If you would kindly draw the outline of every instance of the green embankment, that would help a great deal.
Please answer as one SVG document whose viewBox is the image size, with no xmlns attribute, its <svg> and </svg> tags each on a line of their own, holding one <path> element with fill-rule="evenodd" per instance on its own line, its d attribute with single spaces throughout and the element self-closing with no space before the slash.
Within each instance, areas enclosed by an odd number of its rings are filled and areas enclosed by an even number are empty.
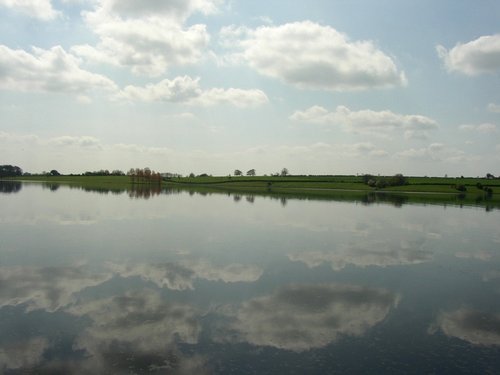
<svg viewBox="0 0 500 375">
<path fill-rule="evenodd" d="M 357 192 L 361 194 L 380 193 L 390 193 L 404 197 L 412 196 L 410 200 L 429 201 L 453 201 L 466 202 L 472 204 L 485 201 L 496 204 L 500 202 L 500 179 L 470 178 L 407 177 L 408 184 L 377 189 L 370 187 L 364 183 L 362 176 L 258 176 L 252 177 L 244 176 L 208 177 L 187 177 L 164 179 L 161 185 L 165 188 L 186 188 L 198 191 L 247 193 L 254 194 L 272 194 L 293 197 L 305 196 L 314 197 L 325 197 L 329 195 L 338 194 L 342 191 Z M 103 190 L 132 190 L 150 185 L 156 188 L 160 186 L 145 181 L 133 183 L 129 176 L 94 176 L 66 175 L 64 176 L 24 176 L 16 180 L 29 181 L 36 181 L 52 185 L 63 184 Z M 456 189 L 460 185 L 464 185 L 467 191 L 463 192 Z M 490 194 L 485 188 L 492 189 Z"/>
<path fill-rule="evenodd" d="M 167 183 L 181 185 L 194 185 L 198 186 L 203 185 L 230 188 L 263 188 L 275 190 L 282 189 L 318 190 L 316 189 L 341 190 L 377 191 L 398 192 L 429 193 L 442 193 L 457 194 L 464 193 L 456 189 L 458 185 L 464 185 L 466 189 L 466 194 L 486 194 L 486 191 L 477 187 L 478 183 L 485 187 L 491 188 L 493 195 L 500 193 L 500 179 L 470 178 L 448 178 L 426 177 L 408 177 L 408 185 L 386 187 L 382 189 L 374 189 L 363 183 L 361 176 L 308 176 L 302 177 L 298 176 L 280 177 L 245 177 L 211 177 L 177 178 L 169 179 Z"/>
<path fill-rule="evenodd" d="M 55 184 L 66 184 L 101 187 L 115 187 L 126 188 L 130 186 L 131 182 L 130 177 L 126 176 L 92 176 L 72 175 L 46 176 L 35 175 L 31 176 L 25 176 L 9 179 L 21 181 L 39 182 Z"/>
</svg>

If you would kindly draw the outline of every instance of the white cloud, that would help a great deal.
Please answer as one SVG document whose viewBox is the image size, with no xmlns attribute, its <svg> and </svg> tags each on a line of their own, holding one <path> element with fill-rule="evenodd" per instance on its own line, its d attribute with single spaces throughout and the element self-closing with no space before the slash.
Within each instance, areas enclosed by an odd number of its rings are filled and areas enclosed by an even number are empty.
<svg viewBox="0 0 500 375">
<path fill-rule="evenodd" d="M 183 22 L 192 14 L 198 12 L 205 14 L 211 14 L 216 12 L 221 0 L 180 0 L 158 1 L 115 0 L 101 0 L 100 3 L 102 7 L 107 13 L 116 14 L 122 17 L 133 17 L 131 18 L 160 15 L 178 22 Z"/>
<path fill-rule="evenodd" d="M 455 337 L 473 344 L 487 346 L 496 345 L 500 345 L 500 315 L 464 308 L 449 312 L 444 312 L 440 314 L 434 327 L 429 328 L 430 333 L 434 333 L 438 329 L 448 336 Z"/>
<path fill-rule="evenodd" d="M 77 137 L 73 136 L 62 136 L 49 139 L 48 142 L 49 145 L 60 146 L 73 146 L 85 148 L 102 148 L 100 140 L 94 137 L 86 136 L 81 136 Z"/>
<path fill-rule="evenodd" d="M 33 18 L 39 19 L 45 21 L 53 20 L 61 15 L 61 13 L 53 8 L 50 0 L 0 0 L 0 5 L 7 7 Z"/>
<path fill-rule="evenodd" d="M 490 112 L 499 113 L 500 113 L 500 104 L 490 103 L 488 105 L 488 109 Z"/>
<path fill-rule="evenodd" d="M 235 263 L 223 266 L 217 266 L 205 261 L 184 261 L 177 263 L 147 264 L 122 265 L 116 264 L 110 264 L 109 269 L 123 277 L 139 276 L 143 279 L 154 283 L 159 287 L 163 287 L 174 290 L 181 290 L 194 289 L 194 283 L 196 279 L 203 279 L 213 281 L 222 281 L 227 283 L 242 282 L 255 282 L 260 278 L 263 272 L 261 268 L 251 265 L 235 264 Z"/>
<path fill-rule="evenodd" d="M 464 161 L 470 159 L 471 157 L 466 155 L 463 151 L 457 149 L 452 147 L 449 147 L 441 143 L 433 143 L 427 147 L 418 149 L 414 149 L 414 148 L 400 152 L 396 156 L 401 157 L 415 159 L 420 159 L 426 161 L 439 161 L 452 162 L 452 163 Z"/>
<path fill-rule="evenodd" d="M 199 83 L 199 78 L 192 78 L 188 76 L 177 77 L 172 80 L 165 79 L 155 84 L 149 84 L 144 87 L 136 86 L 127 86 L 121 92 L 116 95 L 116 99 L 136 101 L 154 101 L 177 102 L 191 104 L 207 105 L 224 104 L 226 103 L 240 107 L 244 107 L 257 106 L 268 102 L 268 98 L 264 92 L 260 90 L 254 89 L 247 90 L 234 88 L 225 89 L 221 88 L 213 88 L 205 91 L 200 88 Z"/>
<path fill-rule="evenodd" d="M 244 341 L 254 345 L 268 346 L 300 352 L 308 349 L 323 347 L 345 335 L 360 336 L 385 318 L 392 307 L 398 303 L 398 297 L 387 290 L 346 285 L 324 284 L 326 285 L 295 285 L 283 287 L 271 295 L 254 298 L 244 303 L 235 311 L 234 316 L 228 313 L 228 318 L 231 323 L 227 326 L 228 331 L 216 339 L 220 341 L 227 341 L 229 337 L 239 341 Z"/>
<path fill-rule="evenodd" d="M 117 99 L 123 99 L 135 101 L 156 101 L 179 102 L 184 102 L 201 95 L 201 90 L 199 86 L 199 78 L 194 79 L 188 76 L 181 77 L 177 77 L 172 80 L 165 79 L 156 84 L 149 84 L 144 87 L 134 86 L 127 86 L 117 95 Z"/>
<path fill-rule="evenodd" d="M 112 274 L 91 274 L 85 268 L 77 266 L 57 267 L 38 267 L 19 266 L 15 267 L 1 267 L 0 280 L 2 287 L 0 294 L 0 306 L 26 304 L 29 310 L 42 309 L 49 311 L 54 311 L 69 304 L 74 301 L 74 294 L 88 287 L 97 285 L 109 279 Z"/>
<path fill-rule="evenodd" d="M 111 344 L 114 340 L 134 343 L 134 346 L 143 350 L 153 350 L 173 342 L 177 338 L 186 343 L 196 343 L 201 328 L 196 318 L 197 312 L 192 306 L 165 301 L 159 292 L 147 289 L 145 290 L 128 292 L 127 294 L 77 304 L 66 309 L 69 313 L 90 318 L 94 322 L 79 339 L 79 344 L 84 348 L 91 346 L 89 341 L 97 340 L 101 344 Z"/>
<path fill-rule="evenodd" d="M 72 349 L 86 353 L 81 360 L 75 363 L 76 373 L 122 373 L 166 372 L 174 374 L 207 374 L 205 361 L 199 356 L 186 356 L 176 349 L 178 343 L 196 344 L 201 331 L 201 325 L 199 321 L 200 313 L 196 308 L 190 305 L 165 300 L 159 292 L 145 289 L 101 299 L 83 302 L 70 307 L 67 312 L 91 322 L 76 338 Z"/>
<path fill-rule="evenodd" d="M 363 110 L 357 111 L 353 111 L 344 106 L 338 106 L 334 111 L 330 111 L 320 106 L 314 106 L 302 111 L 296 111 L 289 117 L 291 120 L 333 126 L 340 126 L 346 131 L 364 134 L 385 135 L 394 130 L 404 130 L 406 138 L 423 137 L 427 137 L 427 131 L 438 128 L 437 122 L 430 118 L 419 115 L 404 115 L 395 113 L 387 110 L 383 111 Z"/>
<path fill-rule="evenodd" d="M 483 73 L 493 73 L 500 70 L 500 33 L 494 35 L 482 36 L 465 44 L 459 43 L 450 50 L 440 45 L 436 46 L 438 54 L 445 64 L 446 68 L 450 71 L 457 71 L 469 75 L 477 75 Z"/>
<path fill-rule="evenodd" d="M 336 271 L 340 270 L 351 264 L 359 267 L 376 266 L 385 267 L 398 265 L 417 264 L 427 262 L 432 260 L 433 254 L 429 251 L 424 250 L 416 243 L 408 244 L 403 243 L 399 244 L 379 242 L 381 243 L 374 243 L 370 246 L 360 246 L 344 245 L 330 252 L 316 251 L 309 251 L 290 254 L 288 256 L 291 261 L 297 261 L 306 264 L 310 269 L 325 264 L 330 264 L 331 268 Z"/>
<path fill-rule="evenodd" d="M 0 346 L 0 368 L 3 370 L 15 370 L 31 368 L 42 360 L 44 351 L 50 346 L 46 338 L 38 337 L 34 337 L 21 341 L 9 340 L 9 341 Z"/>
<path fill-rule="evenodd" d="M 347 36 L 328 26 L 323 26 L 310 21 L 304 21 L 275 26 L 262 26 L 256 29 L 232 26 L 223 28 L 220 33 L 221 45 L 228 47 L 233 46 L 243 51 L 232 56 L 229 60 L 240 60 L 246 62 L 259 73 L 282 81 L 300 88 L 333 90 L 340 91 L 390 87 L 406 85 L 405 73 L 399 71 L 392 58 L 381 51 L 370 41 L 350 41 Z"/>
<path fill-rule="evenodd" d="M 79 94 L 95 89 L 115 90 L 116 86 L 111 80 L 101 75 L 89 72 L 80 68 L 78 59 L 64 50 L 61 46 L 55 46 L 49 50 L 33 47 L 33 53 L 29 53 L 23 50 L 14 50 L 0 44 L 0 89 L 19 91 L 64 92 Z"/>
<path fill-rule="evenodd" d="M 262 90 L 256 89 L 248 89 L 231 88 L 227 89 L 219 88 L 212 88 L 202 93 L 202 95 L 193 102 L 197 103 L 198 102 L 202 105 L 229 104 L 239 107 L 253 107 L 268 103 L 269 101 L 268 97 Z"/>
<path fill-rule="evenodd" d="M 484 124 L 472 125 L 467 124 L 461 125 L 460 124 L 459 129 L 463 131 L 472 131 L 480 133 L 484 133 L 488 134 L 489 133 L 493 133 L 497 132 L 497 127 L 495 124 L 487 123 L 482 123 Z"/>
<path fill-rule="evenodd" d="M 188 26 L 183 25 L 187 18 L 194 13 L 199 12 L 206 14 L 215 12 L 220 1 L 210 0 L 170 1 L 162 2 L 158 1 L 102 0 L 92 12 L 84 12 L 83 16 L 88 26 L 100 39 L 98 46 L 84 45 L 73 46 L 72 51 L 80 56 L 92 61 L 130 68 L 134 73 L 156 76 L 165 72 L 170 66 L 189 64 L 199 61 L 210 39 L 205 25 L 199 24 Z"/>
</svg>

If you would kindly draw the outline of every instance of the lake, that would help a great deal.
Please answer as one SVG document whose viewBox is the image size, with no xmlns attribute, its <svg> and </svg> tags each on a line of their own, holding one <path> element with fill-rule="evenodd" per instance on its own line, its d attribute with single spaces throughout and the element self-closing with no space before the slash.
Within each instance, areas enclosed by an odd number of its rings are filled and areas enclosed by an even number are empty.
<svg viewBox="0 0 500 375">
<path fill-rule="evenodd" d="M 323 199 L 163 189 L 126 191 L 92 190 L 65 186 L 0 182 L 0 372 L 4 374 L 194 374 L 370 374 L 393 373 L 418 374 L 494 374 L 500 370 L 500 210 L 485 207 L 419 203 L 414 205 L 397 198 L 340 194 Z"/>
</svg>

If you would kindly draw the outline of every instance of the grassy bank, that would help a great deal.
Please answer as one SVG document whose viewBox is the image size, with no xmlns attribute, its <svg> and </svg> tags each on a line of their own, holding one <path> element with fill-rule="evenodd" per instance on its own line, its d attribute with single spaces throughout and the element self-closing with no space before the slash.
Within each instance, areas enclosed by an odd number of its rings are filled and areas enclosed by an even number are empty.
<svg viewBox="0 0 500 375">
<path fill-rule="evenodd" d="M 62 184 L 90 191 L 128 193 L 132 196 L 149 196 L 163 193 L 188 192 L 196 194 L 223 194 L 252 199 L 257 196 L 268 197 L 284 201 L 291 199 L 356 201 L 364 204 L 379 203 L 388 203 L 396 205 L 408 204 L 426 204 L 483 206 L 487 209 L 500 209 L 500 180 L 491 180 L 480 178 L 445 178 L 409 177 L 407 185 L 387 187 L 382 189 L 373 188 L 364 183 L 361 176 L 289 176 L 285 177 L 271 176 L 241 177 L 201 177 L 164 179 L 161 186 L 156 184 L 133 182 L 128 176 L 24 176 L 15 180 L 44 183 L 53 189 Z M 467 191 L 461 192 L 456 189 L 457 185 L 464 185 Z M 478 188 L 478 184 L 491 189 L 491 193 Z"/>
<path fill-rule="evenodd" d="M 465 192 L 457 190 L 457 186 L 464 185 L 466 194 L 480 195 L 486 194 L 485 187 L 491 188 L 493 195 L 500 194 L 500 179 L 472 178 L 449 178 L 427 177 L 408 177 L 408 184 L 400 186 L 391 186 L 380 189 L 373 188 L 364 183 L 362 176 L 299 176 L 277 177 L 272 176 L 256 177 L 190 177 L 169 179 L 167 183 L 172 184 L 201 186 L 215 186 L 227 188 L 251 188 L 273 190 L 291 189 L 302 190 L 316 190 L 320 189 L 335 190 L 380 191 L 397 192 L 462 194 Z M 478 184 L 484 188 L 478 188 Z"/>
<path fill-rule="evenodd" d="M 489 195 L 491 199 L 500 199 L 500 179 L 472 178 L 409 177 L 407 179 L 407 184 L 399 186 L 389 186 L 381 189 L 373 188 L 364 183 L 362 176 L 258 176 L 252 177 L 244 176 L 232 177 L 228 176 L 222 177 L 204 176 L 206 177 L 184 177 L 164 179 L 162 183 L 164 187 L 180 186 L 209 187 L 227 190 L 243 190 L 269 192 L 292 192 L 296 194 L 305 193 L 327 194 L 331 191 L 340 190 L 368 192 L 372 191 L 400 193 L 433 194 L 437 193 L 457 195 L 458 194 L 476 197 L 480 196 Z M 127 176 L 100 176 L 63 175 L 59 176 L 24 176 L 16 178 L 16 180 L 27 181 L 36 181 L 55 184 L 68 184 L 97 187 L 129 188 L 133 185 L 150 184 L 146 182 L 134 182 Z M 456 190 L 459 185 L 465 187 L 465 191 Z M 487 194 L 486 188 L 490 189 L 491 193 Z"/>
<path fill-rule="evenodd" d="M 49 176 L 36 175 L 38 176 L 32 176 L 25 176 L 13 178 L 9 178 L 14 180 L 23 181 L 39 182 L 50 183 L 67 184 L 84 185 L 101 186 L 103 187 L 112 185 L 125 187 L 130 185 L 131 182 L 129 176 L 93 176 L 71 175 Z"/>
</svg>

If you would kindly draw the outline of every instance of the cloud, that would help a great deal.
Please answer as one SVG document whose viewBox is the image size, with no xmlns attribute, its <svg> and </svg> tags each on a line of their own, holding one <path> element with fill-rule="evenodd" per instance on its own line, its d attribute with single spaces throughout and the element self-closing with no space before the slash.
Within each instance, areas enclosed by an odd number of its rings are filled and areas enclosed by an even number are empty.
<svg viewBox="0 0 500 375">
<path fill-rule="evenodd" d="M 449 312 L 442 312 L 439 316 L 435 325 L 429 329 L 429 333 L 433 333 L 438 329 L 448 336 L 455 337 L 475 345 L 491 346 L 493 345 L 497 346 L 500 345 L 500 315 L 471 309 L 462 308 L 455 311 Z"/>
<path fill-rule="evenodd" d="M 199 86 L 199 78 L 194 79 L 188 76 L 181 77 L 177 77 L 172 80 L 165 79 L 156 84 L 150 84 L 143 87 L 128 85 L 117 95 L 117 99 L 125 99 L 135 101 L 156 101 L 179 102 L 186 102 L 193 98 L 201 95 L 201 90 Z"/>
<path fill-rule="evenodd" d="M 399 71 L 392 58 L 379 50 L 372 41 L 350 41 L 347 36 L 328 26 L 323 26 L 310 21 L 304 21 L 275 26 L 262 26 L 256 29 L 232 26 L 223 28 L 220 32 L 221 44 L 226 47 L 233 47 L 241 51 L 229 56 L 229 60 L 239 60 L 247 63 L 259 73 L 282 81 L 300 88 L 342 91 L 392 87 L 406 84 L 405 74 Z"/>
<path fill-rule="evenodd" d="M 15 267 L 1 267 L 0 270 L 0 306 L 14 305 L 26 304 L 28 310 L 44 309 L 51 312 L 69 304 L 74 301 L 74 295 L 78 292 L 88 287 L 98 285 L 110 278 L 111 274 L 91 274 L 85 268 L 73 266 L 61 267 L 38 267 L 19 266 Z"/>
<path fill-rule="evenodd" d="M 469 75 L 476 75 L 484 73 L 493 73 L 500 70 L 500 33 L 494 35 L 482 36 L 465 44 L 459 43 L 449 51 L 439 44 L 436 48 L 439 56 L 443 61 L 448 71 L 457 71 Z"/>
<path fill-rule="evenodd" d="M 445 144 L 439 143 L 433 143 L 428 146 L 423 148 L 417 149 L 412 148 L 407 150 L 402 151 L 396 154 L 397 157 L 400 157 L 414 159 L 420 159 L 424 161 L 439 161 L 455 163 L 474 159 L 474 157 L 466 155 L 465 152 L 455 148 L 446 146 Z"/>
<path fill-rule="evenodd" d="M 43 21 L 49 21 L 61 16 L 61 12 L 57 11 L 53 8 L 50 0 L 0 0 L 0 5 L 21 13 L 29 17 L 39 19 Z"/>
<path fill-rule="evenodd" d="M 201 330 L 199 320 L 200 312 L 190 305 L 165 301 L 159 292 L 146 289 L 86 302 L 73 306 L 66 311 L 70 314 L 90 320 L 91 324 L 76 338 L 73 349 L 85 352 L 85 358 L 78 363 L 79 373 L 123 373 L 127 372 L 140 373 L 155 371 L 167 372 L 175 374 L 190 373 L 205 373 L 206 362 L 200 356 L 188 357 L 176 350 L 176 343 L 196 344 Z"/>
<path fill-rule="evenodd" d="M 217 88 L 213 88 L 204 92 L 192 102 L 204 105 L 228 104 L 243 108 L 246 107 L 253 107 L 265 104 L 269 102 L 267 95 L 262 90 L 256 89 L 247 89 L 231 88 L 227 89 Z"/>
<path fill-rule="evenodd" d="M 427 131 L 437 129 L 438 125 L 436 121 L 430 118 L 419 115 L 404 115 L 395 113 L 388 110 L 380 111 L 367 110 L 353 111 L 344 106 L 338 106 L 334 111 L 330 111 L 320 106 L 313 106 L 303 111 L 295 111 L 289 118 L 295 121 L 325 125 L 330 126 L 341 126 L 345 131 L 363 134 L 384 135 L 396 130 L 400 130 L 404 132 L 406 138 L 422 137 L 427 137 Z"/>
<path fill-rule="evenodd" d="M 218 341 L 226 341 L 229 337 L 255 345 L 264 346 L 269 346 L 298 352 L 315 348 L 323 347 L 336 340 L 343 335 L 361 336 L 369 329 L 382 321 L 387 315 L 392 307 L 398 303 L 398 297 L 387 290 L 347 285 L 323 284 L 325 285 L 292 285 L 283 287 L 270 295 L 251 299 L 237 308 L 233 315 L 228 312 L 229 325 L 225 327 L 229 332 L 222 330 Z"/>
<path fill-rule="evenodd" d="M 308 251 L 289 254 L 288 256 L 291 261 L 298 261 L 304 263 L 310 268 L 318 267 L 323 264 L 329 264 L 333 270 L 338 271 L 350 264 L 360 267 L 375 266 L 383 267 L 424 263 L 432 260 L 433 253 L 422 249 L 420 245 L 416 243 L 411 244 L 405 243 L 398 244 L 384 243 L 371 243 L 371 246 L 359 246 L 345 245 L 328 252 L 324 251 Z"/>
<path fill-rule="evenodd" d="M 161 347 L 167 343 L 172 343 L 177 339 L 185 343 L 196 343 L 201 329 L 200 325 L 197 320 L 198 313 L 192 306 L 176 303 L 165 302 L 159 292 L 146 289 L 137 291 L 132 291 L 125 294 L 78 304 L 66 309 L 67 313 L 91 319 L 94 323 L 79 340 L 83 347 L 88 346 L 82 343 L 89 339 L 111 344 L 114 340 L 134 343 L 135 346 L 143 350 L 150 350 Z"/>
<path fill-rule="evenodd" d="M 493 133 L 497 132 L 497 127 L 495 124 L 487 123 L 482 123 L 484 124 L 474 125 L 470 125 L 466 124 L 462 125 L 459 126 L 459 129 L 463 131 L 472 131 L 486 134 Z"/>
<path fill-rule="evenodd" d="M 0 369 L 5 370 L 14 370 L 30 368 L 38 363 L 42 360 L 44 351 L 49 347 L 48 341 L 44 338 L 40 337 L 36 337 L 21 341 L 16 341 L 10 340 L 6 343 L 0 345 Z"/>
<path fill-rule="evenodd" d="M 186 19 L 191 15 L 198 12 L 206 14 L 215 12 L 220 1 L 210 0 L 162 1 L 102 0 L 97 5 L 93 11 L 83 13 L 84 20 L 90 29 L 99 37 L 100 41 L 96 46 L 87 45 L 77 45 L 72 48 L 72 52 L 91 61 L 129 68 L 135 73 L 156 76 L 162 74 L 171 66 L 178 65 L 192 64 L 200 60 L 210 38 L 205 25 L 199 24 L 185 26 Z"/>
<path fill-rule="evenodd" d="M 197 105 L 202 105 L 207 106 L 219 104 L 229 104 L 241 107 L 249 107 L 261 105 L 268 102 L 268 98 L 263 91 L 255 89 L 248 90 L 232 88 L 226 89 L 218 88 L 214 88 L 207 90 L 202 90 L 199 85 L 199 78 L 192 78 L 188 76 L 180 76 L 171 80 L 165 79 L 155 84 L 149 84 L 144 87 L 130 85 L 126 87 L 116 95 L 115 99 L 119 100 L 142 101 L 148 102 L 153 101 L 176 102 Z"/>
<path fill-rule="evenodd" d="M 61 136 L 59 137 L 52 138 L 48 140 L 48 144 L 52 146 L 61 147 L 69 147 L 73 146 L 83 148 L 96 148 L 101 149 L 102 145 L 100 140 L 94 137 L 86 136 Z"/>
<path fill-rule="evenodd" d="M 89 72 L 80 68 L 78 59 L 64 50 L 61 46 L 55 46 L 48 50 L 33 47 L 33 54 L 22 50 L 13 50 L 6 46 L 0 44 L 0 89 L 19 91 L 58 92 L 80 94 L 94 89 L 115 90 L 116 86 L 111 80 L 101 75 Z"/>
<path fill-rule="evenodd" d="M 123 277 L 139 276 L 143 279 L 154 283 L 159 287 L 163 287 L 174 290 L 181 290 L 194 289 L 193 285 L 196 279 L 202 279 L 212 281 L 222 281 L 227 283 L 242 282 L 255 282 L 260 278 L 263 272 L 261 268 L 252 265 L 232 264 L 221 266 L 217 266 L 202 260 L 197 261 L 184 261 L 177 263 L 145 264 L 124 265 L 114 264 L 109 265 L 111 270 Z"/>
<path fill-rule="evenodd" d="M 488 110 L 491 112 L 496 113 L 500 113 L 500 104 L 490 103 L 488 105 Z"/>
</svg>

